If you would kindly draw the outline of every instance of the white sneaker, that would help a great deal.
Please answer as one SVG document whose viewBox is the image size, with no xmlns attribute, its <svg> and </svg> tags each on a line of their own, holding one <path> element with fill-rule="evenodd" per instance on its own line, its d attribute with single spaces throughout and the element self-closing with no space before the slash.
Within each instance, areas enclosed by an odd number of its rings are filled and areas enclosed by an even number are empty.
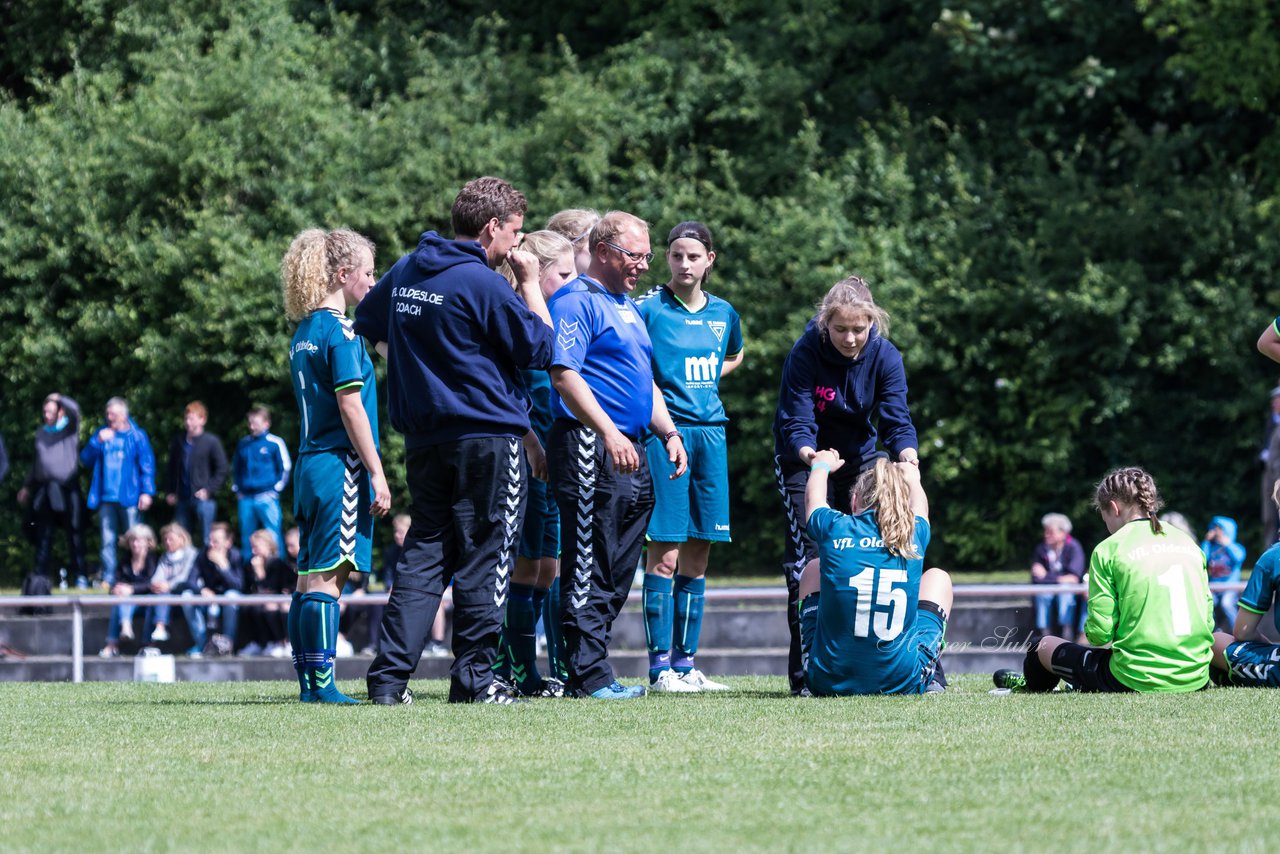
<svg viewBox="0 0 1280 854">
<path fill-rule="evenodd" d="M 656 679 L 652 680 L 649 687 L 650 691 L 658 693 L 696 693 L 700 690 L 696 685 L 686 682 L 672 669 L 668 668 L 660 672 Z"/>
<path fill-rule="evenodd" d="M 353 645 L 343 635 L 339 634 L 336 639 L 335 652 L 338 657 L 347 658 L 354 656 L 355 653 Z"/>
<path fill-rule="evenodd" d="M 710 680 L 699 669 L 693 669 L 679 677 L 682 682 L 693 687 L 696 691 L 729 691 L 733 690 L 730 686 Z"/>
<path fill-rule="evenodd" d="M 255 657 L 263 654 L 263 648 L 258 642 L 250 642 L 240 650 L 239 655 L 246 657 Z"/>
<path fill-rule="evenodd" d="M 169 633 L 166 627 L 162 625 L 157 625 L 153 630 L 150 639 L 155 642 L 164 642 L 170 639 Z"/>
<path fill-rule="evenodd" d="M 120 627 L 120 639 L 131 641 L 135 639 L 135 635 L 132 623 L 131 621 L 123 622 Z"/>
<path fill-rule="evenodd" d="M 263 652 L 263 655 L 274 658 L 282 658 L 289 657 L 290 651 L 284 643 L 280 642 L 274 642 L 267 645 Z"/>
</svg>

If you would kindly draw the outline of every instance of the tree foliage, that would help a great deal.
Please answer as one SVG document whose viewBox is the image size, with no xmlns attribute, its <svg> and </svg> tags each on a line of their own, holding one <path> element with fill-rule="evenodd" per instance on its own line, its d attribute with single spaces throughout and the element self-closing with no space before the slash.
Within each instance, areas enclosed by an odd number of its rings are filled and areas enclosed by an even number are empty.
<svg viewBox="0 0 1280 854">
<path fill-rule="evenodd" d="M 770 573 L 781 552 L 782 523 L 772 476 L 771 424 L 782 360 L 826 286 L 854 271 L 871 281 L 906 359 L 937 535 L 929 560 L 949 566 L 1004 566 L 1022 562 L 1044 511 L 1069 511 L 1089 541 L 1103 534 L 1087 510 L 1090 484 L 1114 463 L 1150 466 L 1173 504 L 1198 523 L 1224 511 L 1255 527 L 1260 414 L 1274 373 L 1251 345 L 1271 314 L 1267 294 L 1280 258 L 1271 175 L 1278 28 L 1266 25 L 1267 4 L 1080 0 L 837 3 L 700 0 L 685 4 L 427 4 L 390 0 L 231 0 L 222 4 L 112 0 L 8 0 L 0 4 L 7 45 L 0 59 L 0 272 L 4 400 L 0 424 L 21 475 L 41 399 L 53 389 L 78 397 L 93 420 L 110 394 L 125 394 L 161 450 L 190 398 L 210 403 L 212 428 L 231 446 L 251 401 L 271 404 L 282 436 L 297 435 L 285 366 L 289 328 L 280 309 L 277 263 L 292 235 L 308 225 L 351 226 L 373 237 L 385 267 L 429 228 L 446 229 L 453 193 L 471 176 L 503 174 L 529 195 L 531 226 L 565 205 L 629 209 L 651 221 L 656 244 L 675 221 L 702 218 L 715 230 L 720 253 L 712 288 L 741 311 L 748 360 L 723 386 L 729 414 L 736 543 L 717 551 L 718 568 Z M 17 539 L 19 513 L 0 514 L 13 577 L 30 558 Z M 398 505 L 405 505 L 399 442 L 383 431 Z"/>
</svg>

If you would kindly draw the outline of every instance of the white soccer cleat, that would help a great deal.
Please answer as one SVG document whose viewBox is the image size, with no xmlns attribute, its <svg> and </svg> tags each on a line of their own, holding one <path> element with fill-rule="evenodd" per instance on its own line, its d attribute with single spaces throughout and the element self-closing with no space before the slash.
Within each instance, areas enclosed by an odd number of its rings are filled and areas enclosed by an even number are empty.
<svg viewBox="0 0 1280 854">
<path fill-rule="evenodd" d="M 693 687 L 696 691 L 728 691 L 733 690 L 730 686 L 710 680 L 699 669 L 693 669 L 679 677 L 682 682 Z"/>
<path fill-rule="evenodd" d="M 685 681 L 673 670 L 669 668 L 660 672 L 657 678 L 650 683 L 649 690 L 658 693 L 696 693 L 701 690 L 694 685 Z"/>
</svg>

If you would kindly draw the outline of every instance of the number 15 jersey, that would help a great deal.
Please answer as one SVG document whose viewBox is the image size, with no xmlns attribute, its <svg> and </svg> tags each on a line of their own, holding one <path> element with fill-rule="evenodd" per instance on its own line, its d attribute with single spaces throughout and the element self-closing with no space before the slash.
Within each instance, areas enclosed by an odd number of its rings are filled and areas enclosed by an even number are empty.
<svg viewBox="0 0 1280 854">
<path fill-rule="evenodd" d="M 814 694 L 859 694 L 902 693 L 919 678 L 916 631 L 917 609 L 924 554 L 930 539 L 929 521 L 916 517 L 914 543 L 920 558 L 910 559 L 890 554 L 882 542 L 876 509 L 850 516 L 828 508 L 817 508 L 808 519 L 808 535 L 818 546 L 821 575 L 818 623 L 808 666 L 809 685 Z"/>
</svg>

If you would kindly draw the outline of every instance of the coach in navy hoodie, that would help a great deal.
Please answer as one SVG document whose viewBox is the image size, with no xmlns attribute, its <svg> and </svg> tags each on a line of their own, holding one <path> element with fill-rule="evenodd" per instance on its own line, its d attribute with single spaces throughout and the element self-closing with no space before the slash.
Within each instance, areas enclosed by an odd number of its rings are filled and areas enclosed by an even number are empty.
<svg viewBox="0 0 1280 854">
<path fill-rule="evenodd" d="M 833 508 L 850 513 L 850 490 L 861 468 L 874 461 L 879 438 L 893 459 L 904 462 L 918 461 L 918 441 L 907 403 L 907 382 L 900 352 L 879 331 L 887 325 L 887 314 L 875 304 L 863 281 L 853 277 L 836 284 L 827 294 L 818 313 L 792 348 L 784 365 L 774 429 L 776 473 L 787 511 L 788 532 L 784 572 L 789 594 L 788 616 L 792 637 L 789 671 L 793 693 L 804 688 L 804 672 L 800 655 L 798 612 L 798 578 L 808 562 L 817 560 L 817 549 L 806 533 L 805 490 L 814 451 L 834 448 L 847 463 L 830 477 L 828 501 Z"/>
<path fill-rule="evenodd" d="M 379 653 L 367 675 L 370 699 L 381 705 L 408 702 L 407 682 L 417 665 L 445 587 L 454 582 L 454 661 L 449 698 L 451 702 L 510 702 L 513 696 L 491 675 L 527 493 L 522 438 L 529 432 L 528 401 L 520 370 L 548 368 L 553 345 L 550 318 L 538 285 L 538 259 L 514 248 L 523 226 L 526 198 L 505 181 L 488 177 L 469 182 L 456 197 L 452 211 L 453 241 L 427 231 L 415 251 L 401 258 L 357 307 L 355 329 L 388 358 L 389 413 L 393 426 L 405 435 L 407 479 L 412 499 L 412 522 L 396 572 L 396 582 L 380 628 Z M 520 280 L 516 290 L 491 268 L 507 258 Z"/>
</svg>

